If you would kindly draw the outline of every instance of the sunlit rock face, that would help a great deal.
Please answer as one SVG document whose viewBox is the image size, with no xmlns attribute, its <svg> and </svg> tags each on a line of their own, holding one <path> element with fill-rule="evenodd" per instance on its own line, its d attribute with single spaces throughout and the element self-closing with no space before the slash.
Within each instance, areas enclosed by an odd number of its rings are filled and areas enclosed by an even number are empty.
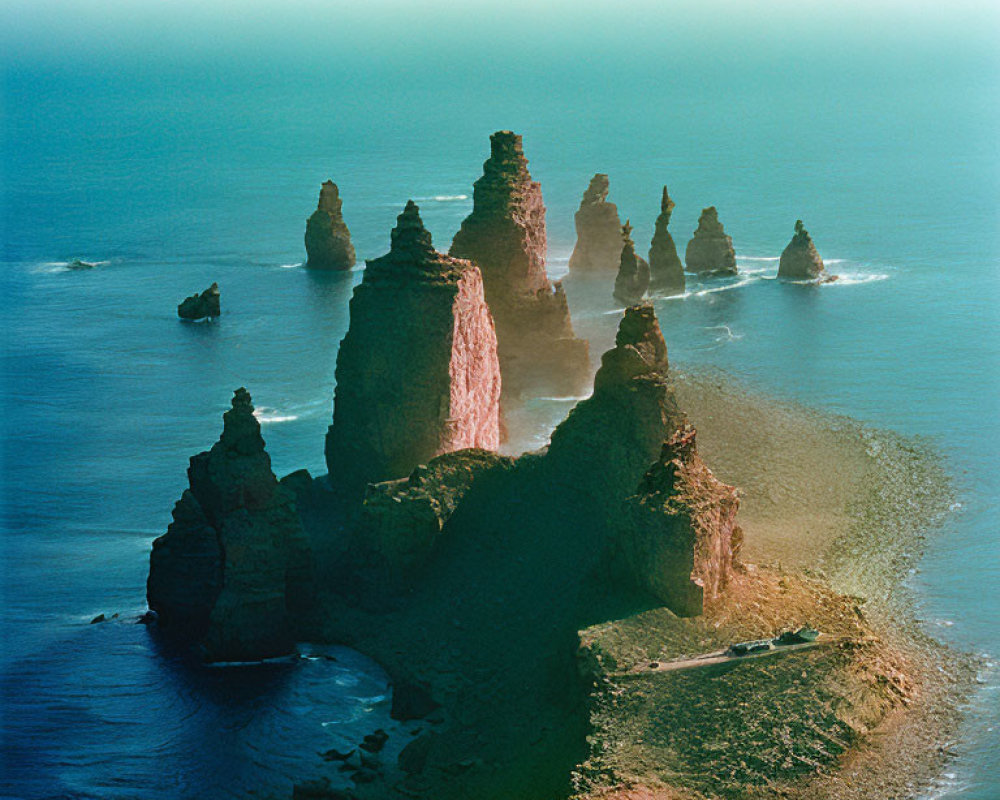
<svg viewBox="0 0 1000 800">
<path fill-rule="evenodd" d="M 362 283 L 357 286 L 350 304 L 350 327 L 338 351 L 333 425 L 327 436 L 326 454 L 332 486 L 360 497 L 367 483 L 406 476 L 418 465 L 439 454 L 468 447 L 496 450 L 500 442 L 499 404 L 501 377 L 493 319 L 485 299 L 482 273 L 473 263 L 436 252 L 420 218 L 418 207 L 410 200 L 392 232 L 390 253 L 368 262 Z"/>
<path fill-rule="evenodd" d="M 650 274 L 650 290 L 663 295 L 682 294 L 685 290 L 685 282 L 684 269 L 677 252 L 676 246 L 668 227 L 675 204 L 669 196 L 667 187 L 664 185 L 661 200 L 661 211 L 656 221 L 648 259 Z"/>
<path fill-rule="evenodd" d="M 350 269 L 355 264 L 355 252 L 348 229 L 342 217 L 342 202 L 337 185 L 331 181 L 327 181 L 322 185 L 317 210 L 308 218 L 305 236 L 305 245 L 307 253 L 306 267 L 319 269 L 338 270 Z"/>
<path fill-rule="evenodd" d="M 611 272 L 618 268 L 622 248 L 621 225 L 616 205 L 607 201 L 609 190 L 609 175 L 599 173 L 594 175 L 582 198 L 580 206 L 575 215 L 577 241 L 569 263 L 570 271 L 575 273 L 598 272 Z"/>
<path fill-rule="evenodd" d="M 224 429 L 219 441 L 209 450 L 190 458 L 189 485 L 174 508 L 173 520 L 165 534 L 154 541 L 147 587 L 149 607 L 157 613 L 160 627 L 171 636 L 200 643 L 208 661 L 249 661 L 286 654 L 293 650 L 291 617 L 302 604 L 301 593 L 308 588 L 308 560 L 306 541 L 291 492 L 279 484 L 273 473 L 249 393 L 241 388 L 235 392 L 231 409 L 224 414 Z"/>
<path fill-rule="evenodd" d="M 621 230 L 622 246 L 619 270 L 615 283 L 613 296 L 619 301 L 628 305 L 633 305 L 642 301 L 650 284 L 650 268 L 648 263 L 636 254 L 634 244 L 631 235 L 631 226 L 628 220 Z"/>
<path fill-rule="evenodd" d="M 779 263 L 778 278 L 790 280 L 814 280 L 826 277 L 824 262 L 819 255 L 809 233 L 805 228 L 801 220 L 797 220 L 793 237 L 782 253 Z"/>
<path fill-rule="evenodd" d="M 484 165 L 483 175 L 474 183 L 474 207 L 456 235 L 449 254 L 473 261 L 482 271 L 486 298 L 495 321 L 505 401 L 529 394 L 576 395 L 586 390 L 590 374 L 588 344 L 574 335 L 566 295 L 560 283 L 550 283 L 545 268 L 547 248 L 544 205 L 540 185 L 531 179 L 520 136 L 506 130 L 491 135 L 491 155 Z"/>
<path fill-rule="evenodd" d="M 687 271 L 695 273 L 722 274 L 737 274 L 737 268 L 732 238 L 726 234 L 722 224 L 719 220 L 716 208 L 712 206 L 704 209 L 700 217 L 698 227 L 687 246 L 685 259 Z"/>
</svg>

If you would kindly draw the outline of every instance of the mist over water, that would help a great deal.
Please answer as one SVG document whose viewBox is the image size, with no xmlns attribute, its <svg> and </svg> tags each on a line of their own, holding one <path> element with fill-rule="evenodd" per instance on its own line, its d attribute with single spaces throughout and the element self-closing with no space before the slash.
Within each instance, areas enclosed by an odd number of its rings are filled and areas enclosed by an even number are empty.
<svg viewBox="0 0 1000 800">
<path fill-rule="evenodd" d="M 11 797 L 199 797 L 225 775 L 235 797 L 249 784 L 285 793 L 316 753 L 367 733 L 384 714 L 384 675 L 363 660 L 315 661 L 244 679 L 227 695 L 215 680 L 161 655 L 133 619 L 143 608 L 150 541 L 165 529 L 190 456 L 215 442 L 233 389 L 245 384 L 254 397 L 276 473 L 323 470 L 323 437 L 331 418 L 336 348 L 348 325 L 348 300 L 361 272 L 327 276 L 305 271 L 302 235 L 323 179 L 338 182 L 359 259 L 384 254 L 397 213 L 411 196 L 442 251 L 464 218 L 494 129 L 517 130 L 549 208 L 550 273 L 563 274 L 574 241 L 573 214 L 593 172 L 609 172 L 613 199 L 645 254 L 665 182 L 677 205 L 670 227 L 681 254 L 703 206 L 715 205 L 736 247 L 741 274 L 735 280 L 691 281 L 686 296 L 655 301 L 673 363 L 719 367 L 768 392 L 908 435 L 930 437 L 956 480 L 959 502 L 910 582 L 929 633 L 995 661 L 1000 655 L 1000 425 L 998 72 L 992 45 L 997 12 L 971 4 L 905 14 L 899 6 L 778 7 L 763 13 L 725 2 L 671 12 L 644 5 L 615 10 L 486 6 L 463 16 L 441 3 L 417 13 L 397 5 L 265 8 L 133 12 L 109 3 L 103 17 L 85 4 L 3 6 L 3 82 L 0 302 L 5 318 L 0 417 L 3 426 L 2 755 L 5 790 Z M 942 797 L 984 800 L 1000 794 L 998 678 L 989 670 Z M 566 284 L 578 333 L 589 338 L 595 359 L 608 347 L 620 315 L 610 282 L 570 279 Z M 839 283 L 820 287 L 779 284 L 776 260 L 801 217 Z M 574 400 L 539 397 L 518 418 L 521 447 L 538 447 Z M 223 317 L 212 324 L 182 324 L 175 304 L 214 281 L 221 286 Z M 74 257 L 100 264 L 82 273 L 65 268 Z M 122 614 L 119 622 L 89 626 L 101 612 Z"/>
</svg>

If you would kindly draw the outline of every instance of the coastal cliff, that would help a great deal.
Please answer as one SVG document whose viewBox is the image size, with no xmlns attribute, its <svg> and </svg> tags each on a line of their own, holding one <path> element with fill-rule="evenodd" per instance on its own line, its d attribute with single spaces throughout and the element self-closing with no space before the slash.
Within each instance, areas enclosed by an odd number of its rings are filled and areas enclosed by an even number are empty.
<svg viewBox="0 0 1000 800">
<path fill-rule="evenodd" d="M 631 224 L 627 220 L 620 233 L 623 245 L 620 256 L 620 263 L 614 286 L 614 297 L 627 305 L 633 305 L 642 301 L 650 284 L 650 267 L 648 263 L 636 254 L 634 244 L 631 235 Z"/>
<path fill-rule="evenodd" d="M 308 218 L 305 235 L 305 245 L 307 253 L 306 266 L 311 268 L 333 270 L 348 270 L 355 264 L 355 252 L 347 226 L 342 217 L 342 202 L 337 185 L 329 180 L 322 184 L 317 210 Z"/>
<path fill-rule="evenodd" d="M 301 593 L 308 584 L 307 544 L 292 495 L 274 477 L 249 393 L 243 387 L 235 392 L 231 409 L 224 414 L 224 428 L 219 441 L 209 450 L 190 458 L 189 485 L 173 509 L 173 520 L 165 534 L 154 541 L 147 587 L 148 606 L 157 613 L 159 627 L 170 637 L 200 644 L 208 661 L 247 661 L 288 654 L 293 648 L 289 613 L 302 603 Z"/>
<path fill-rule="evenodd" d="M 550 284 L 545 267 L 547 247 L 544 206 L 540 185 L 531 179 L 520 136 L 508 131 L 498 131 L 491 136 L 491 153 L 483 168 L 483 174 L 474 184 L 474 207 L 454 238 L 449 254 L 473 261 L 482 272 L 486 299 L 495 320 L 505 400 L 517 398 L 524 393 L 579 395 L 590 381 L 588 342 L 574 337 L 566 295 L 560 283 Z"/>
<path fill-rule="evenodd" d="M 594 175 L 585 191 L 575 218 L 577 241 L 569 262 L 570 272 L 612 271 L 618 266 L 622 249 L 621 224 L 616 205 L 607 201 L 609 190 L 609 179 L 607 174 L 598 173 Z"/>
<path fill-rule="evenodd" d="M 366 484 L 406 476 L 418 465 L 439 454 L 469 447 L 497 450 L 500 442 L 500 410 L 501 374 L 493 319 L 485 299 L 482 273 L 473 263 L 436 252 L 412 200 L 398 218 L 388 255 L 367 262 L 363 280 L 356 288 L 350 304 L 350 327 L 338 350 L 333 424 L 327 436 L 326 457 L 333 484 L 346 494 L 360 497 Z"/>
<path fill-rule="evenodd" d="M 667 187 L 664 185 L 661 200 L 661 211 L 657 218 L 648 256 L 650 275 L 650 289 L 664 295 L 682 294 L 685 289 L 684 269 L 677 252 L 674 240 L 668 229 L 675 203 L 669 196 Z"/>
<path fill-rule="evenodd" d="M 715 207 L 703 208 L 697 228 L 687 246 L 685 258 L 686 267 L 688 272 L 726 275 L 738 273 L 732 239 L 726 234 Z"/>
</svg>

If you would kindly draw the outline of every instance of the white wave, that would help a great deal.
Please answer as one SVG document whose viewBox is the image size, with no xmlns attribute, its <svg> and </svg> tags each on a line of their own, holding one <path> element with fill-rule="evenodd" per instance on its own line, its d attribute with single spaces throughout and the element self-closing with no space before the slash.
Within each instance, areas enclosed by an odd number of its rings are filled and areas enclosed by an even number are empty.
<svg viewBox="0 0 1000 800">
<path fill-rule="evenodd" d="M 303 267 L 305 263 L 301 263 L 283 264 L 279 265 L 279 268 L 284 269 L 291 269 Z"/>
<path fill-rule="evenodd" d="M 33 266 L 30 270 L 34 274 L 43 273 L 54 273 L 72 271 L 70 265 L 72 261 L 50 261 L 46 262 L 41 262 Z M 110 264 L 111 260 L 89 261 L 84 258 L 79 260 L 94 267 L 106 266 Z"/>
<path fill-rule="evenodd" d="M 240 661 L 212 662 L 205 665 L 210 668 L 216 669 L 225 668 L 232 668 L 253 667 L 274 664 L 289 664 L 294 663 L 299 660 L 298 654 L 293 654 L 289 655 L 276 657 L 253 661 Z"/>
<path fill-rule="evenodd" d="M 716 342 L 736 341 L 743 338 L 743 334 L 734 333 L 728 325 L 719 325 L 704 327 L 702 329 L 707 331 L 720 330 L 726 333 L 715 338 Z"/>
<path fill-rule="evenodd" d="M 470 199 L 468 194 L 459 194 L 457 195 L 439 195 L 419 197 L 415 197 L 414 200 L 418 202 L 443 202 L 462 201 Z"/>
<path fill-rule="evenodd" d="M 741 288 L 759 279 L 759 276 L 751 276 L 732 284 L 700 290 L 694 293 L 695 296 L 704 296 L 709 294 Z"/>
<path fill-rule="evenodd" d="M 624 314 L 625 311 L 625 307 L 620 307 L 622 308 L 612 309 L 613 310 L 603 312 L 603 315 L 617 315 Z"/>
<path fill-rule="evenodd" d="M 571 402 L 575 403 L 589 398 L 590 394 L 585 395 L 575 396 L 542 396 L 538 398 L 538 400 L 564 403 Z"/>
<path fill-rule="evenodd" d="M 757 257 L 741 255 L 737 255 L 737 260 L 753 261 L 762 262 L 775 262 L 780 260 L 780 256 L 772 257 Z"/>
<path fill-rule="evenodd" d="M 664 301 L 673 300 L 681 300 L 686 299 L 692 296 L 692 292 L 688 291 L 683 292 L 685 293 L 669 295 L 653 295 L 652 299 Z"/>
<path fill-rule="evenodd" d="M 297 414 L 283 414 L 272 408 L 261 406 L 254 409 L 254 415 L 261 424 L 280 423 L 282 422 L 293 421 L 299 418 Z"/>
<path fill-rule="evenodd" d="M 881 281 L 890 279 L 890 275 L 886 273 L 840 273 L 837 280 L 820 284 L 825 287 L 844 286 L 849 286 Z"/>
</svg>

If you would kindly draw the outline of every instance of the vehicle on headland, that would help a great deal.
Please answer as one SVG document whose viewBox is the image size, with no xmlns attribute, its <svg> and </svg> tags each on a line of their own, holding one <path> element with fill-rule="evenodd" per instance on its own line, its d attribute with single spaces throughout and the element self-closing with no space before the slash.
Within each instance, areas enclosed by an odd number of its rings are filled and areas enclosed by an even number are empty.
<svg viewBox="0 0 1000 800">
<path fill-rule="evenodd" d="M 765 640 L 754 640 L 736 643 L 729 647 L 728 654 L 736 656 L 744 656 L 768 651 L 775 648 L 771 640 L 763 639 Z"/>
<path fill-rule="evenodd" d="M 786 631 L 772 641 L 777 646 L 784 646 L 815 642 L 821 633 L 817 630 L 808 628 L 801 628 L 795 631 Z"/>
</svg>

